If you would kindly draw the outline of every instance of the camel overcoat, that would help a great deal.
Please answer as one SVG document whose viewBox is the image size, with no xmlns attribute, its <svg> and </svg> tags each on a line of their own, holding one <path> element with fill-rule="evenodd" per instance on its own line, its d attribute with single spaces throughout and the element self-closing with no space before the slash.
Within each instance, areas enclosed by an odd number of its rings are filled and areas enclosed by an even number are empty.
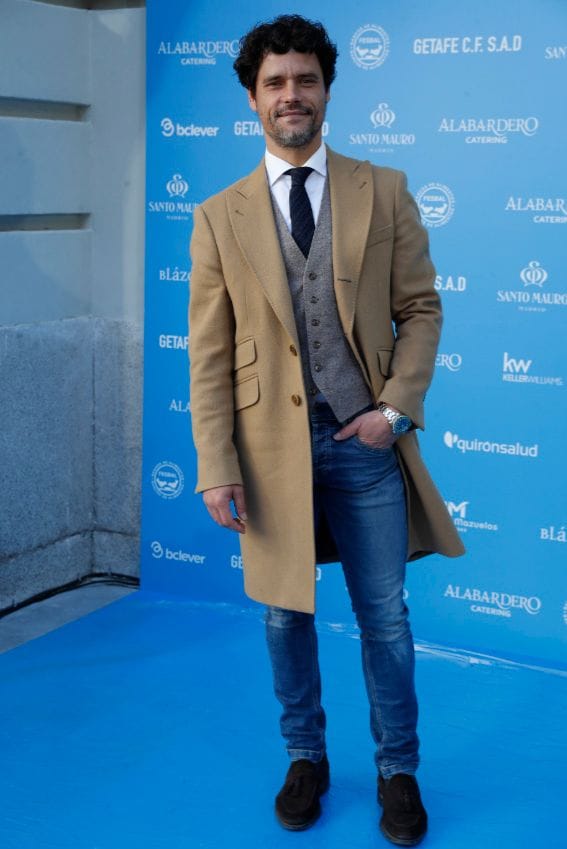
<svg viewBox="0 0 567 849">
<path fill-rule="evenodd" d="M 240 534 L 246 594 L 261 603 L 312 613 L 315 609 L 315 564 L 339 560 L 327 523 L 314 530 L 312 465 L 309 414 L 291 297 L 274 220 L 264 160 L 252 173 L 196 208 L 191 246 L 192 264 L 189 319 L 190 395 L 193 434 L 198 456 L 197 492 L 222 485 L 238 483 L 244 486 L 248 517 L 246 534 Z M 376 402 L 385 401 L 409 416 L 418 429 L 424 427 L 423 401 L 433 373 L 441 322 L 440 300 L 434 286 L 435 272 L 429 256 L 428 238 L 402 172 L 345 157 L 327 149 L 333 237 L 334 292 L 342 328 Z M 436 551 L 452 557 L 465 551 L 443 502 L 422 462 L 415 430 L 398 439 L 396 446 L 405 483 L 409 525 L 408 560 Z"/>
</svg>

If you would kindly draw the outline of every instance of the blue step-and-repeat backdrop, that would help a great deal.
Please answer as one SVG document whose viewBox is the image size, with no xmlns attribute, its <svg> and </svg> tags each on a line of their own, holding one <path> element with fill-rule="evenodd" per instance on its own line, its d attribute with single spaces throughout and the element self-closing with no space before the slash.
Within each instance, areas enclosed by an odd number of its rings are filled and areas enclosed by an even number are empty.
<svg viewBox="0 0 567 849">
<path fill-rule="evenodd" d="M 264 154 L 262 131 L 231 68 L 241 36 L 256 22 L 290 10 L 325 23 L 341 54 L 325 127 L 325 141 L 340 153 L 405 170 L 428 230 L 446 317 L 434 382 L 428 395 L 426 432 L 420 436 L 423 453 L 469 552 L 457 561 L 432 556 L 408 566 L 407 593 L 416 640 L 556 667 L 566 666 L 567 610 L 567 402 L 567 178 L 566 174 L 567 4 L 561 0 L 482 0 L 464 5 L 445 0 L 344 4 L 301 2 L 291 10 L 273 3 L 148 0 L 147 227 L 142 575 L 144 588 L 212 601 L 254 605 L 243 594 L 238 537 L 215 526 L 194 490 L 196 465 L 190 430 L 187 339 L 187 306 L 191 275 L 188 249 L 194 209 L 201 201 L 252 170 Z M 349 625 L 354 621 L 339 564 L 318 568 L 318 615 L 322 620 Z"/>
</svg>

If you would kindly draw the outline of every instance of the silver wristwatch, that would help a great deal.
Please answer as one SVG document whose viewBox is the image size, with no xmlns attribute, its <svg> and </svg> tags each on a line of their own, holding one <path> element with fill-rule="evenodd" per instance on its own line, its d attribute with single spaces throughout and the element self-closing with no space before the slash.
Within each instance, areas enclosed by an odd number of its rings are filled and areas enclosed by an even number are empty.
<svg viewBox="0 0 567 849">
<path fill-rule="evenodd" d="M 383 402 L 381 402 L 377 405 L 377 409 L 388 421 L 394 434 L 399 435 L 405 433 L 411 429 L 413 423 L 410 418 L 396 411 Z"/>
</svg>

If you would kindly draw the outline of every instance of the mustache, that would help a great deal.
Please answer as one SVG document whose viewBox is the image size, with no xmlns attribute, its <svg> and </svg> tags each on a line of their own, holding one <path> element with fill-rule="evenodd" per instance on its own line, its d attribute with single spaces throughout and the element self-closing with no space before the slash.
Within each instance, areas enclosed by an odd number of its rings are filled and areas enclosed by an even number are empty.
<svg viewBox="0 0 567 849">
<path fill-rule="evenodd" d="M 275 117 L 281 117 L 286 115 L 292 112 L 299 112 L 303 114 L 309 115 L 313 115 L 313 109 L 310 108 L 301 104 L 294 104 L 293 106 L 289 106 L 283 109 L 276 110 Z"/>
</svg>

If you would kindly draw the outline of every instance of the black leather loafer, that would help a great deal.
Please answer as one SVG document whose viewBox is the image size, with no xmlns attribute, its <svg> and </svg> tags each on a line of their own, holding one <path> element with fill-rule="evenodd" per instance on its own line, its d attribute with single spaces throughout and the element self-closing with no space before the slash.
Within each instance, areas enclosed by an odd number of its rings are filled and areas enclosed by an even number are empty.
<svg viewBox="0 0 567 849">
<path fill-rule="evenodd" d="M 287 773 L 284 785 L 276 797 L 275 804 L 276 816 L 283 827 L 290 830 L 305 830 L 315 823 L 321 813 L 320 796 L 327 791 L 329 784 L 329 763 L 325 754 L 321 761 L 316 763 L 303 759 L 292 762 Z"/>
<path fill-rule="evenodd" d="M 378 802 L 383 808 L 383 812 L 380 822 L 380 828 L 385 837 L 395 844 L 402 846 L 415 846 L 421 841 L 427 830 L 427 814 L 423 806 L 417 781 L 414 775 L 399 773 L 386 780 L 380 775 L 378 779 Z"/>
</svg>

